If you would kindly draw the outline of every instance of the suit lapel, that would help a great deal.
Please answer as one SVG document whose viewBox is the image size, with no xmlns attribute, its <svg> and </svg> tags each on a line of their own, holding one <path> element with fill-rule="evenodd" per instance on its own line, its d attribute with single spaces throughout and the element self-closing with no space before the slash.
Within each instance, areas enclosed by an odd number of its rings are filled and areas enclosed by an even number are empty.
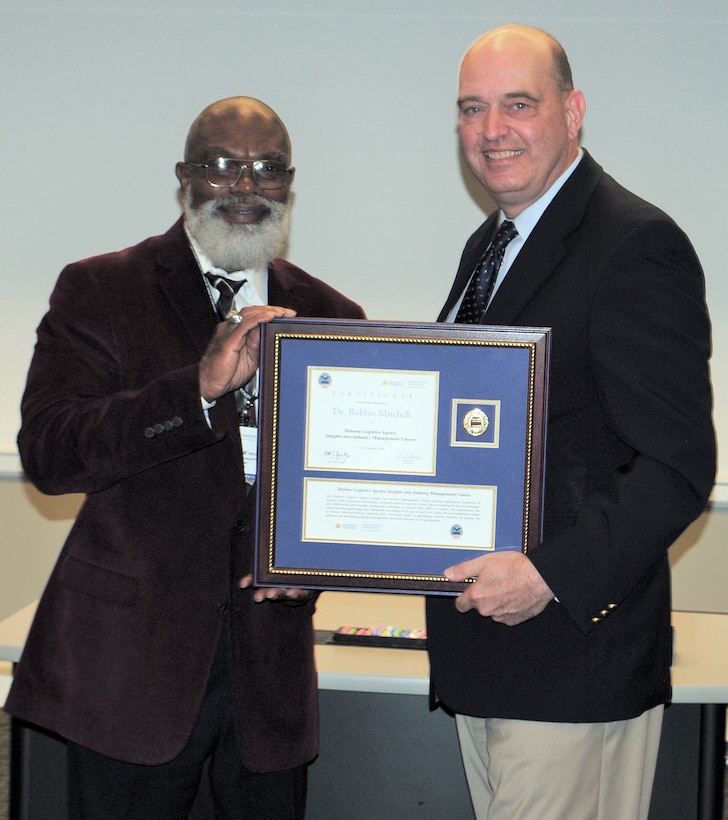
<svg viewBox="0 0 728 820">
<path fill-rule="evenodd" d="M 310 307 L 307 300 L 295 286 L 295 281 L 288 272 L 286 260 L 276 258 L 270 263 L 268 273 L 268 303 L 295 309 L 298 314 L 303 316 Z"/>
<path fill-rule="evenodd" d="M 219 320 L 211 301 L 197 262 L 191 249 L 181 219 L 168 232 L 157 250 L 156 261 L 158 283 L 171 312 L 176 315 L 178 327 L 185 331 L 200 358 L 207 347 Z M 215 427 L 226 426 L 237 431 L 237 413 L 233 394 L 228 394 L 217 401 L 209 413 Z"/>
<path fill-rule="evenodd" d="M 493 299 L 485 317 L 487 324 L 507 324 L 516 322 L 519 315 L 557 268 L 568 252 L 568 238 L 582 221 L 588 203 L 603 172 L 601 168 L 585 151 L 582 160 L 549 205 L 531 233 Z"/>
<path fill-rule="evenodd" d="M 589 200 L 603 172 L 601 168 L 585 151 L 582 160 L 539 220 L 501 284 L 484 316 L 484 324 L 509 324 L 517 322 L 517 317 L 556 269 L 568 251 L 567 238 L 580 224 Z M 497 214 L 493 214 L 476 233 L 466 247 L 455 284 L 441 316 L 446 315 L 464 288 L 475 264 L 490 240 L 495 229 Z"/>
<path fill-rule="evenodd" d="M 545 242 L 541 243 L 533 231 L 524 245 L 500 286 L 484 316 L 484 324 L 509 324 L 515 322 L 518 316 L 551 275 L 566 254 L 566 247 L 562 238 L 552 234 L 548 234 Z"/>
<path fill-rule="evenodd" d="M 206 349 L 218 320 L 206 289 L 198 264 L 190 247 L 180 219 L 167 233 L 168 241 L 162 244 L 158 250 L 156 259 L 159 285 L 167 300 L 171 310 L 175 312 L 182 327 L 186 328 L 200 354 Z"/>
</svg>

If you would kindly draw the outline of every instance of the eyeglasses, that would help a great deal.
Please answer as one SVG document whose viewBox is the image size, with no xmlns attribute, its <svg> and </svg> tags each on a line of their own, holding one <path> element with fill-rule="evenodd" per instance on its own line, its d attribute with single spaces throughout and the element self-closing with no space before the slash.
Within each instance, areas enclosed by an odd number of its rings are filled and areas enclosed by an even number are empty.
<svg viewBox="0 0 728 820">
<path fill-rule="evenodd" d="M 265 160 L 241 160 L 230 158 L 220 157 L 208 163 L 187 162 L 183 164 L 204 169 L 206 181 L 214 188 L 229 188 L 235 186 L 240 180 L 245 169 L 249 169 L 253 180 L 260 189 L 267 190 L 273 190 L 285 187 L 291 179 L 295 170 L 280 162 Z"/>
</svg>

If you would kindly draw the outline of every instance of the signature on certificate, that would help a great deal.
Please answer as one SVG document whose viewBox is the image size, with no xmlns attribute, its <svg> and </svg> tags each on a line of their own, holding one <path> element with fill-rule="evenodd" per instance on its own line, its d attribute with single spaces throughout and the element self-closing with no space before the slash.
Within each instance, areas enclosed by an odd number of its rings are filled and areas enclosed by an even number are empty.
<svg viewBox="0 0 728 820">
<path fill-rule="evenodd" d="M 400 453 L 397 457 L 398 462 L 406 465 L 418 463 L 422 461 L 422 454 L 417 451 L 405 451 Z"/>
<path fill-rule="evenodd" d="M 328 449 L 323 452 L 324 457 L 329 464 L 344 464 L 350 459 L 350 454 L 348 451 L 335 449 Z"/>
</svg>

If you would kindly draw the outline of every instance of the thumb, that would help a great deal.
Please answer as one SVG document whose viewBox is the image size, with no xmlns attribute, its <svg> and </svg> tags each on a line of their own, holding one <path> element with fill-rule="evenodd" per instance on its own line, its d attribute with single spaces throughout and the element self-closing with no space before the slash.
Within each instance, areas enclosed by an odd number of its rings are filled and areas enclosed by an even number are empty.
<svg viewBox="0 0 728 820">
<path fill-rule="evenodd" d="M 481 561 L 477 558 L 472 560 L 463 562 L 448 568 L 444 570 L 444 574 L 447 579 L 451 581 L 460 582 L 477 575 L 480 568 Z"/>
</svg>

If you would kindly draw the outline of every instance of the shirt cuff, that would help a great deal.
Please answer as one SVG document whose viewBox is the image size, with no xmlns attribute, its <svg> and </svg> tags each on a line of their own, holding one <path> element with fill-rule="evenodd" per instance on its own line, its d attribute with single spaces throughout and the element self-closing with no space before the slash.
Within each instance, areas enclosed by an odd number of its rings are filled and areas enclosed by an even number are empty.
<svg viewBox="0 0 728 820">
<path fill-rule="evenodd" d="M 202 407 L 208 427 L 212 428 L 211 421 L 208 410 L 216 405 L 216 401 L 208 402 L 205 398 L 201 396 L 200 398 Z"/>
</svg>

